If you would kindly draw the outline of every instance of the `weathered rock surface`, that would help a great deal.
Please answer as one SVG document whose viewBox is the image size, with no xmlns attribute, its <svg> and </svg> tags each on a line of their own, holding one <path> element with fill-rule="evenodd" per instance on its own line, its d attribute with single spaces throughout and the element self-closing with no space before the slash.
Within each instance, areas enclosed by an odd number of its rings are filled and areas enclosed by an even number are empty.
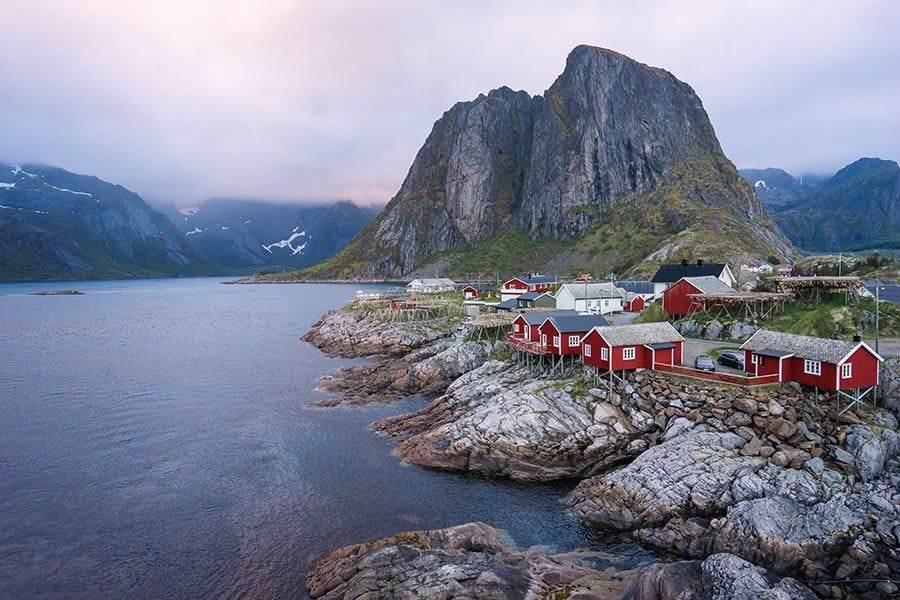
<svg viewBox="0 0 900 600">
<path fill-rule="evenodd" d="M 408 462 L 432 467 L 483 472 L 526 480 L 547 480 L 590 474 L 627 456 L 629 442 L 655 427 L 653 417 L 637 406 L 617 396 L 606 403 L 601 397 L 605 392 L 598 390 L 593 394 L 584 388 L 558 381 L 534 379 L 523 369 L 500 361 L 490 361 L 455 381 L 443 396 L 416 412 L 379 421 L 372 426 L 375 430 L 392 435 L 409 436 L 398 445 L 396 452 Z"/>
<path fill-rule="evenodd" d="M 747 443 L 744 439 L 732 433 L 718 433 L 701 430 L 694 430 L 647 450 L 628 465 L 617 471 L 582 481 L 568 499 L 577 515 L 604 526 L 619 529 L 631 529 L 662 524 L 676 516 L 710 516 L 722 512 L 732 501 L 730 491 L 735 479 L 761 469 L 765 465 L 760 459 L 741 456 L 737 450 Z"/>
<path fill-rule="evenodd" d="M 497 343 L 489 341 L 471 342 L 443 339 L 401 357 L 384 359 L 374 364 L 346 367 L 325 379 L 320 387 L 326 391 L 340 393 L 343 401 L 355 404 L 392 401 L 404 396 L 440 394 L 459 376 L 481 365 L 490 355 Z M 341 403 L 340 399 L 322 401 L 319 406 L 329 406 Z"/>
<path fill-rule="evenodd" d="M 657 563 L 641 570 L 634 581 L 622 596 L 624 600 L 815 600 L 815 594 L 798 581 L 790 578 L 781 578 L 732 554 L 720 553 L 711 556 L 703 561 L 686 561 L 666 564 Z"/>
<path fill-rule="evenodd" d="M 450 337 L 453 326 L 449 317 L 423 321 L 391 321 L 383 312 L 360 306 L 349 305 L 343 309 L 326 312 L 302 338 L 329 356 L 354 357 L 381 355 L 397 356 L 406 354 L 442 338 Z"/>
<path fill-rule="evenodd" d="M 363 598 L 477 598 L 481 599 L 546 598 L 614 598 L 620 596 L 632 573 L 600 572 L 577 564 L 576 554 L 555 556 L 513 550 L 502 542 L 498 531 L 482 523 L 471 523 L 440 530 L 408 532 L 374 542 L 345 547 L 320 560 L 309 575 L 306 584 L 312 598 L 331 600 Z"/>
</svg>

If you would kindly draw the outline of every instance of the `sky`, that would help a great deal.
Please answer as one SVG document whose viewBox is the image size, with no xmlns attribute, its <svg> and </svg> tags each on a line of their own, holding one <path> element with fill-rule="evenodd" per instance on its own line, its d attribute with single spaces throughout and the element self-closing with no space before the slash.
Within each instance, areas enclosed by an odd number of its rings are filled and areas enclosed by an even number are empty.
<svg viewBox="0 0 900 600">
<path fill-rule="evenodd" d="M 193 206 L 212 196 L 308 202 L 348 199 L 364 204 L 387 202 L 397 190 L 433 124 L 452 105 L 503 85 L 541 95 L 562 71 L 567 54 L 579 43 L 609 48 L 668 71 L 692 86 L 701 98 L 727 155 L 738 167 L 781 167 L 794 174 L 832 172 L 864 155 L 900 160 L 900 3 L 893 0 L 815 1 L 532 1 L 192 0 L 137 2 L 114 0 L 0 0 L 0 161 L 16 164 L 38 161 L 124 185 L 151 202 Z"/>
</svg>

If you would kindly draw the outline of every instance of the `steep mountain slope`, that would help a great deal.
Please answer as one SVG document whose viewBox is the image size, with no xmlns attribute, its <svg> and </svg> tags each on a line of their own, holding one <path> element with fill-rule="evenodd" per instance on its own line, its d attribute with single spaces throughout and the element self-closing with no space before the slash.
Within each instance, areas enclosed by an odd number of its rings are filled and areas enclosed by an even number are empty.
<svg viewBox="0 0 900 600">
<path fill-rule="evenodd" d="M 222 271 L 184 243 L 184 237 L 164 216 L 152 210 L 139 196 L 120 186 L 111 184 L 94 177 L 74 174 L 58 168 L 37 165 L 13 166 L 0 163 L 0 280 L 186 275 Z"/>
<path fill-rule="evenodd" d="M 497 269 L 550 268 L 558 272 L 578 268 L 623 270 L 702 252 L 704 257 L 736 262 L 746 258 L 793 254 L 793 248 L 774 226 L 749 186 L 722 152 L 701 102 L 692 89 L 669 73 L 605 49 L 579 46 L 569 55 L 564 72 L 541 98 L 501 87 L 472 101 L 457 103 L 439 119 L 417 155 L 402 186 L 385 210 L 336 257 L 298 276 L 316 278 L 345 277 L 396 277 L 422 270 L 463 272 L 492 267 Z M 483 260 L 495 247 L 512 248 L 503 264 Z"/>
<path fill-rule="evenodd" d="M 355 234 L 371 221 L 380 207 L 360 207 L 348 201 L 318 206 L 238 200 L 214 199 L 205 202 L 197 208 L 179 210 L 172 206 L 159 208 L 189 239 L 192 244 L 213 260 L 223 265 L 239 269 L 272 267 L 303 268 L 332 256 L 345 246 Z"/>
<path fill-rule="evenodd" d="M 843 168 L 830 178 L 823 179 L 804 178 L 802 183 L 783 171 L 776 169 L 742 169 L 740 174 L 755 184 L 757 195 L 784 232 L 796 246 L 811 251 L 828 252 L 900 247 L 900 166 L 894 161 L 871 158 L 862 158 Z"/>
</svg>

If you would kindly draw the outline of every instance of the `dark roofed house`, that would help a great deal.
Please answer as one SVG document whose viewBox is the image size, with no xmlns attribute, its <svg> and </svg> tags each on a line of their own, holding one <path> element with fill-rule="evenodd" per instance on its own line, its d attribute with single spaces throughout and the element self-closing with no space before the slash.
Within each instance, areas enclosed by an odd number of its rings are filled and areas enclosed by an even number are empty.
<svg viewBox="0 0 900 600">
<path fill-rule="evenodd" d="M 726 263 L 707 263 L 699 258 L 695 263 L 683 259 L 681 263 L 661 265 L 650 281 L 654 284 L 654 297 L 658 299 L 667 288 L 685 277 L 700 277 L 711 276 L 717 278 L 725 284 L 733 288 L 736 284 L 736 279 Z"/>
<path fill-rule="evenodd" d="M 895 282 L 876 280 L 867 280 L 863 282 L 865 292 L 864 295 L 868 296 L 875 297 L 877 292 L 877 296 L 880 301 L 890 302 L 896 304 L 900 304 L 900 285 Z"/>
<path fill-rule="evenodd" d="M 488 298 L 493 297 L 493 286 L 490 284 L 470 284 L 463 289 L 464 300 L 472 300 L 482 298 Z"/>
<path fill-rule="evenodd" d="M 850 342 L 759 329 L 740 347 L 745 353 L 745 370 L 757 376 L 778 375 L 778 382 L 794 382 L 804 385 L 838 392 L 877 385 L 879 380 L 879 366 L 883 359 L 863 341 Z"/>
<path fill-rule="evenodd" d="M 654 298 L 654 282 L 647 280 L 624 280 L 620 281 L 616 281 L 615 286 L 625 291 L 642 297 L 646 303 L 650 301 Z"/>
<path fill-rule="evenodd" d="M 525 312 L 516 317 L 513 322 L 511 336 L 529 341 L 538 342 L 540 338 L 539 328 L 548 317 L 553 316 L 577 316 L 577 312 L 573 310 L 551 310 L 553 311 Z"/>
<path fill-rule="evenodd" d="M 581 339 L 589 331 L 597 327 L 605 327 L 609 325 L 608 321 L 600 315 L 583 315 L 567 316 L 551 315 L 546 318 L 539 328 L 541 342 L 552 354 L 561 355 L 576 355 L 581 353 Z"/>
<path fill-rule="evenodd" d="M 493 305 L 492 305 L 496 312 L 509 312 L 519 307 L 516 298 L 510 298 L 512 299 L 505 300 Z"/>
<path fill-rule="evenodd" d="M 519 308 L 547 308 L 549 309 L 556 308 L 556 298 L 545 292 L 526 292 L 526 293 L 519 295 L 516 299 Z"/>
</svg>

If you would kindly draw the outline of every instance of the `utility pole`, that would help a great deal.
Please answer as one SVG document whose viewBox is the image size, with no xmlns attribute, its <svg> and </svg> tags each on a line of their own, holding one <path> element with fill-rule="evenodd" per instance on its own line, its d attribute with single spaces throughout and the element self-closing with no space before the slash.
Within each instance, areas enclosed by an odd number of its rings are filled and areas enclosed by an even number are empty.
<svg viewBox="0 0 900 600">
<path fill-rule="evenodd" d="M 842 276 L 842 253 L 839 253 L 839 276 Z"/>
<path fill-rule="evenodd" d="M 876 285 L 875 288 L 875 306 L 876 310 L 875 321 L 875 350 L 877 354 L 879 351 L 879 300 L 880 286 Z"/>
</svg>

